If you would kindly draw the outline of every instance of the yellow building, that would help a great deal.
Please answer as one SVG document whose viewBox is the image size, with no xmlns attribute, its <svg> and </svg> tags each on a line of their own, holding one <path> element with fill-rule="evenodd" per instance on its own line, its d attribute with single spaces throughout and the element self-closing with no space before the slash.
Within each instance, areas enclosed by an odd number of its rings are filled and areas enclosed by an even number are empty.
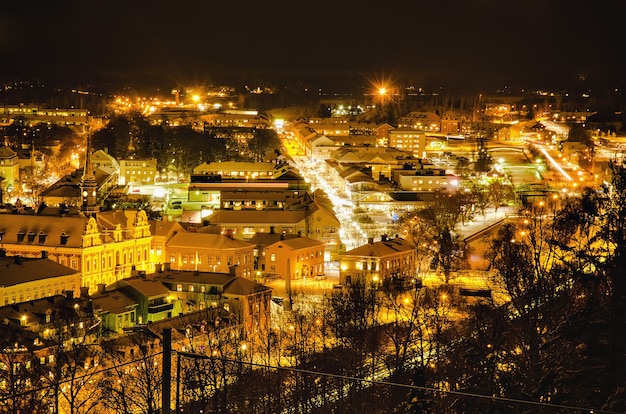
<svg viewBox="0 0 626 414">
<path fill-rule="evenodd" d="M 150 220 L 150 231 L 152 236 L 152 240 L 150 252 L 150 262 L 156 265 L 165 263 L 169 261 L 169 257 L 166 251 L 166 242 L 179 232 L 185 232 L 185 230 L 179 222 L 175 221 L 170 221 Z"/>
<path fill-rule="evenodd" d="M 157 159 L 143 159 L 141 160 L 127 159 L 119 161 L 119 185 L 149 185 L 154 184 L 158 173 L 157 166 Z"/>
<path fill-rule="evenodd" d="M 43 255 L 39 258 L 31 258 L 27 259 L 20 256 L 7 257 L 3 249 L 0 253 L 0 279 L 2 283 L 0 287 L 1 305 L 4 306 L 16 303 L 26 302 L 40 298 L 63 294 L 68 291 L 72 291 L 75 296 L 80 296 L 81 278 L 80 272 L 52 261 Z"/>
<path fill-rule="evenodd" d="M 0 214 L 0 247 L 10 256 L 22 256 L 26 258 L 37 258 L 42 256 L 42 251 L 51 260 L 80 272 L 81 276 L 81 286 L 87 287 L 90 292 L 97 291 L 97 284 L 109 284 L 131 275 L 131 270 L 153 270 L 149 255 L 152 238 L 146 212 L 132 210 L 101 212 L 92 216 L 80 215 L 62 215 L 61 209 L 49 208 L 30 214 L 8 213 Z"/>
<path fill-rule="evenodd" d="M 0 178 L 2 178 L 0 184 L 4 198 L 9 198 L 13 192 L 14 193 L 19 192 L 20 180 L 19 159 L 17 153 L 8 147 L 2 146 L 0 148 Z"/>
</svg>

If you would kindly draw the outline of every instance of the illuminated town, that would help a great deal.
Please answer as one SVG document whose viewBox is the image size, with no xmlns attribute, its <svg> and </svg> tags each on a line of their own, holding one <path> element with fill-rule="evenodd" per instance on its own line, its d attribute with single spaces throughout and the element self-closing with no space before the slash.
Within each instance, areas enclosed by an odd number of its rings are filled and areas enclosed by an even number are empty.
<svg viewBox="0 0 626 414">
<path fill-rule="evenodd" d="M 590 96 L 566 98 L 547 92 L 476 97 L 470 110 L 440 108 L 437 98 L 411 87 L 372 84 L 370 93 L 349 99 L 319 95 L 314 104 L 275 108 L 240 106 L 250 96 L 276 93 L 270 87 L 238 91 L 234 87 L 176 88 L 167 97 L 110 95 L 101 114 L 90 109 L 50 108 L 18 102 L 4 106 L 0 115 L 5 142 L 0 151 L 3 202 L 0 217 L 2 314 L 6 332 L 0 380 L 3 412 L 80 413 L 121 412 L 293 412 L 332 412 L 362 405 L 364 412 L 438 412 L 456 400 L 457 412 L 497 412 L 515 405 L 514 412 L 594 407 L 593 412 L 621 412 L 619 408 L 600 409 L 603 392 L 581 393 L 570 374 L 531 397 L 522 397 L 524 388 L 549 374 L 541 361 L 554 351 L 564 358 L 562 368 L 587 366 L 581 360 L 601 357 L 581 348 L 586 338 L 562 338 L 552 351 L 558 330 L 581 310 L 607 308 L 621 288 L 605 263 L 619 261 L 623 241 L 603 234 L 617 231 L 622 195 L 624 136 L 619 121 L 589 109 Z M 529 379 L 505 385 L 523 369 Z M 576 352 L 578 361 L 567 361 L 564 353 Z M 503 319 L 481 314 L 501 311 Z"/>
</svg>

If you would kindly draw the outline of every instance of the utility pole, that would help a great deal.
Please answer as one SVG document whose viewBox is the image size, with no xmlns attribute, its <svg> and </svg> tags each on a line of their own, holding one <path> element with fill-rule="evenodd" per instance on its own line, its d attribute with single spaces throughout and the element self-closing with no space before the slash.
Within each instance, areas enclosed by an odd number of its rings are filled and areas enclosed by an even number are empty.
<svg viewBox="0 0 626 414">
<path fill-rule="evenodd" d="M 171 363 L 172 345 L 171 328 L 164 328 L 163 331 L 162 344 L 163 342 L 162 367 L 162 414 L 170 414 L 171 390 Z"/>
</svg>

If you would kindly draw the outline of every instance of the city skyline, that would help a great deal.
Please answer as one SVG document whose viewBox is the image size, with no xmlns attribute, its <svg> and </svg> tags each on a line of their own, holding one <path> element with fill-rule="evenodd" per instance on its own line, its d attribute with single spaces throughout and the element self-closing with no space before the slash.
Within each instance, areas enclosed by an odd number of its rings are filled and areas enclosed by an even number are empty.
<svg viewBox="0 0 626 414">
<path fill-rule="evenodd" d="M 43 2 L 34 7 L 17 2 L 6 6 L 0 21 L 0 45 L 5 52 L 0 76 L 8 80 L 18 77 L 128 85 L 220 84 L 234 78 L 250 82 L 260 81 L 339 86 L 349 79 L 366 81 L 376 75 L 419 86 L 480 90 L 507 87 L 545 88 L 600 91 L 623 87 L 623 64 L 619 63 L 618 4 L 604 10 L 559 1 L 543 2 L 532 0 L 521 5 L 483 0 L 479 1 L 414 4 L 387 3 L 380 11 L 369 6 L 340 3 L 330 5 L 312 4 L 298 9 L 289 4 L 231 3 L 200 3 L 151 1 L 93 3 L 71 2 L 64 7 Z"/>
</svg>

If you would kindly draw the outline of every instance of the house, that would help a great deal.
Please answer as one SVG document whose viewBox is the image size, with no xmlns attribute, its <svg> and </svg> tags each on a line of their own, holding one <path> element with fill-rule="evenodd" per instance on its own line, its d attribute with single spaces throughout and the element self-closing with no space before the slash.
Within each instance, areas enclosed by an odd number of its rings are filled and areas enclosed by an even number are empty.
<svg viewBox="0 0 626 414">
<path fill-rule="evenodd" d="M 232 266 L 228 273 L 189 271 L 182 271 L 166 269 L 150 276 L 170 290 L 170 300 L 174 305 L 175 314 L 186 314 L 209 308 L 220 308 L 229 313 L 231 322 L 236 321 L 245 325 L 250 331 L 261 327 L 268 328 L 270 321 L 271 288 L 238 276 L 237 266 Z"/>
<path fill-rule="evenodd" d="M 293 237 L 289 238 L 278 235 L 280 238 L 273 243 L 265 247 L 259 254 L 259 270 L 263 273 L 289 279 L 304 279 L 308 278 L 313 279 L 313 277 L 324 274 L 324 260 L 325 254 L 324 247 L 324 243 L 315 240 L 308 237 Z"/>
<path fill-rule="evenodd" d="M 239 276 L 237 266 L 232 266 L 228 273 L 175 270 L 165 265 L 154 274 L 146 274 L 142 272 L 135 276 L 121 280 L 106 288 L 107 294 L 122 294 L 136 302 L 136 325 L 161 323 L 172 318 L 191 315 L 213 309 L 221 310 L 220 314 L 234 322 L 242 324 L 250 334 L 259 329 L 267 330 L 270 323 L 271 288 L 262 285 Z M 131 308 L 135 305 L 129 302 Z M 98 305 L 98 309 L 104 308 Z"/>
<path fill-rule="evenodd" d="M 102 332 L 104 336 L 123 334 L 125 330 L 135 327 L 138 321 L 137 314 L 138 302 L 118 290 L 113 290 L 107 291 L 104 284 L 98 285 L 98 291 L 90 296 L 92 301 L 93 311 L 102 321 Z"/>
<path fill-rule="evenodd" d="M 170 296 L 170 290 L 159 281 L 152 278 L 148 278 L 145 273 L 141 273 L 141 275 L 122 279 L 108 286 L 107 290 L 114 291 L 118 291 L 136 303 L 134 307 L 136 314 L 136 324 L 140 325 L 159 321 L 171 318 L 178 315 L 174 308 L 174 304 Z"/>
<path fill-rule="evenodd" d="M 359 280 L 367 284 L 380 284 L 384 286 L 388 284 L 405 284 L 416 280 L 417 274 L 417 250 L 411 243 L 399 237 L 390 238 L 383 234 L 380 241 L 374 242 L 373 238 L 369 239 L 367 244 L 345 252 L 340 255 L 340 280 L 342 284 L 348 285 Z"/>
<path fill-rule="evenodd" d="M 120 166 L 118 161 L 105 150 L 97 150 L 91 154 L 91 161 L 93 168 L 97 168 L 102 167 L 107 168 L 110 170 L 115 171 L 115 173 L 119 174 Z"/>
<path fill-rule="evenodd" d="M 310 159 L 315 160 L 321 160 L 330 159 L 332 151 L 336 150 L 338 146 L 335 140 L 332 139 L 325 135 L 318 135 L 312 137 L 305 142 L 305 153 Z"/>
<path fill-rule="evenodd" d="M 254 253 L 255 261 L 255 280 L 265 280 L 283 276 L 283 274 L 271 273 L 265 266 L 265 249 L 269 246 L 280 240 L 301 237 L 297 234 L 279 233 L 275 232 L 274 226 L 270 226 L 270 232 L 260 232 L 255 234 L 249 241 L 255 245 Z"/>
</svg>

